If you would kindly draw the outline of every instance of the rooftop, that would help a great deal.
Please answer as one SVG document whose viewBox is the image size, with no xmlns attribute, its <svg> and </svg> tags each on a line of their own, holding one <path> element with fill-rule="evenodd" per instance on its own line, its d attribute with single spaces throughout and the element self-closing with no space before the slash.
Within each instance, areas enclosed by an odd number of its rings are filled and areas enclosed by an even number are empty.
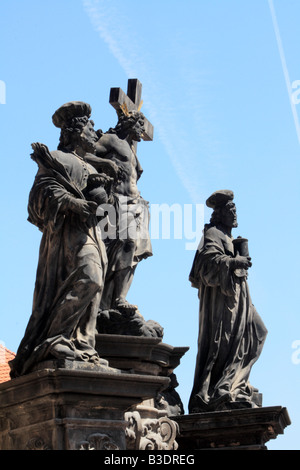
<svg viewBox="0 0 300 470">
<path fill-rule="evenodd" d="M 8 362 L 14 358 L 15 354 L 9 350 L 2 344 L 0 342 L 0 383 L 6 382 L 6 381 L 10 380 L 10 368 Z"/>
</svg>

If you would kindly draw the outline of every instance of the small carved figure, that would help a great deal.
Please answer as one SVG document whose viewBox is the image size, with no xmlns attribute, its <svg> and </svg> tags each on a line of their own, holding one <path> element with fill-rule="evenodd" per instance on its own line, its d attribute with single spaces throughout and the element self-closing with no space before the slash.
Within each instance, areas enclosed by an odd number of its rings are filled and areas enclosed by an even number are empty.
<svg viewBox="0 0 300 470">
<path fill-rule="evenodd" d="M 222 190 L 212 194 L 205 204 L 214 210 L 209 224 L 205 225 L 203 236 L 195 256 L 189 279 L 193 287 L 197 288 L 200 301 L 198 350 L 193 387 L 189 403 L 189 412 L 193 413 L 242 407 L 252 407 L 261 406 L 260 395 L 257 390 L 249 384 L 249 375 L 252 367 L 260 355 L 267 333 L 266 329 L 251 300 L 247 280 L 247 272 L 251 265 L 251 258 L 235 251 L 232 234 L 232 228 L 237 227 L 236 207 L 233 201 L 234 195 L 232 191 Z"/>
</svg>

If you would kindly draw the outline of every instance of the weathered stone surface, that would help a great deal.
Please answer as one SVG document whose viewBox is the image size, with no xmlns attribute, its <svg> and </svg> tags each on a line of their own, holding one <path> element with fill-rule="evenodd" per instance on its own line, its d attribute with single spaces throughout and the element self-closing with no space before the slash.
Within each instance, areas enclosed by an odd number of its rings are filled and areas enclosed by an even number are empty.
<svg viewBox="0 0 300 470">
<path fill-rule="evenodd" d="M 118 309 L 100 310 L 98 314 L 97 323 L 97 330 L 99 334 L 109 334 L 120 335 L 139 336 L 163 338 L 163 329 L 160 324 L 152 320 L 146 320 L 137 309 L 121 308 Z"/>
<path fill-rule="evenodd" d="M 125 414 L 125 419 L 127 420 L 128 424 L 126 431 L 126 442 L 128 450 L 178 450 L 178 444 L 176 441 L 178 427 L 177 423 L 171 420 L 164 411 L 160 411 L 153 406 L 153 400 L 149 400 L 147 404 L 146 400 L 142 405 L 138 405 L 134 410 Z"/>
<path fill-rule="evenodd" d="M 134 336 L 112 335 L 96 335 L 96 345 L 95 347 L 101 358 L 105 359 L 109 362 L 110 366 L 118 369 L 135 371 L 135 373 L 165 376 L 170 376 L 173 371 L 180 363 L 180 358 L 190 349 L 187 347 L 176 347 L 163 343 L 161 338 L 141 337 Z"/>
<path fill-rule="evenodd" d="M 123 414 L 128 410 L 145 399 L 153 397 L 168 385 L 169 379 L 165 377 L 157 377 L 142 375 L 121 373 L 113 371 L 99 372 L 88 370 L 77 370 L 73 369 L 39 370 L 4 383 L 0 385 L 0 449 L 5 450 L 47 449 L 58 450 L 97 449 L 126 449 L 125 432 L 127 424 Z"/>
<path fill-rule="evenodd" d="M 267 450 L 266 443 L 271 439 L 275 439 L 279 434 L 283 434 L 284 430 L 291 422 L 286 408 L 279 406 L 267 407 L 247 409 L 231 410 L 216 412 L 203 413 L 172 417 L 172 418 L 179 426 L 179 434 L 177 439 L 180 451 L 191 450 Z"/>
<path fill-rule="evenodd" d="M 184 413 L 182 402 L 179 395 L 175 390 L 178 384 L 173 370 L 179 365 L 181 357 L 188 351 L 189 347 L 175 347 L 162 343 L 161 338 L 96 334 L 96 349 L 102 358 L 108 360 L 110 365 L 128 372 L 133 372 L 137 374 L 149 374 L 155 377 L 164 377 L 169 379 L 169 386 L 159 392 L 155 397 L 145 400 L 141 403 L 132 407 L 126 412 L 125 417 L 128 424 L 126 430 L 126 441 L 127 449 L 136 450 L 176 450 L 178 446 L 176 439 L 178 428 L 178 424 L 171 420 L 170 416 Z"/>
</svg>

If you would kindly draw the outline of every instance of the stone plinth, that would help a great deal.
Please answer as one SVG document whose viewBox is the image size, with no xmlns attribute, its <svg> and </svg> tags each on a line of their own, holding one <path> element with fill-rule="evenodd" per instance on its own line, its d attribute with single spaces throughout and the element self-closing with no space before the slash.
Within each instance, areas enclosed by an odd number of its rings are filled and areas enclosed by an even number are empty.
<svg viewBox="0 0 300 470">
<path fill-rule="evenodd" d="M 171 418 L 179 425 L 179 434 L 177 438 L 180 451 L 191 450 L 267 450 L 266 443 L 271 439 L 275 439 L 279 434 L 283 434 L 285 427 L 291 424 L 287 409 L 279 406 L 274 407 L 267 407 L 247 409 L 231 410 L 184 415 Z"/>
<path fill-rule="evenodd" d="M 176 450 L 178 446 L 176 440 L 178 425 L 168 417 L 174 414 L 183 413 L 183 407 L 180 398 L 175 389 L 177 385 L 176 377 L 173 372 L 180 362 L 181 357 L 188 351 L 189 347 L 176 347 L 163 343 L 161 338 L 136 336 L 100 334 L 96 336 L 96 347 L 100 357 L 107 360 L 111 366 L 136 374 L 149 374 L 155 377 L 168 378 L 170 383 L 166 389 L 158 393 L 155 397 L 145 400 L 140 404 L 134 406 L 124 415 L 128 423 L 126 433 L 127 449 L 134 450 Z"/>
<path fill-rule="evenodd" d="M 38 449 L 61 450 L 95 449 L 122 450 L 126 449 L 126 440 L 125 431 L 128 424 L 123 415 L 126 411 L 146 399 L 154 397 L 169 384 L 169 378 L 134 374 L 130 374 L 103 367 L 93 367 L 89 370 L 85 370 L 83 365 L 78 371 L 74 363 L 63 368 L 38 370 L 22 377 L 11 380 L 0 385 L 0 450 L 34 450 Z"/>
<path fill-rule="evenodd" d="M 108 360 L 110 366 L 116 368 L 141 374 L 160 376 L 170 376 L 173 371 L 180 363 L 180 359 L 189 349 L 189 347 L 176 347 L 163 343 L 160 338 L 136 336 L 132 336 L 108 334 L 98 334 L 96 337 L 96 348 L 101 358 Z"/>
</svg>

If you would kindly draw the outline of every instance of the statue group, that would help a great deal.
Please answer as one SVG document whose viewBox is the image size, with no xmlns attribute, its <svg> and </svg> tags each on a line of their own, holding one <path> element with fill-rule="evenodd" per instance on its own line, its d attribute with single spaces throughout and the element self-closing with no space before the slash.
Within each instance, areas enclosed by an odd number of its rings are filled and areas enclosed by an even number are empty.
<svg viewBox="0 0 300 470">
<path fill-rule="evenodd" d="M 149 222 L 149 206 L 139 193 L 137 183 L 142 171 L 136 152 L 136 145 L 146 134 L 147 120 L 139 109 L 128 109 L 125 103 L 118 108 L 118 121 L 116 127 L 104 132 L 94 129 L 90 105 L 83 102 L 69 102 L 60 107 L 52 116 L 53 124 L 61 130 L 58 150 L 50 151 L 45 144 L 33 143 L 32 159 L 38 164 L 38 171 L 30 193 L 28 207 L 29 221 L 40 229 L 42 233 L 32 311 L 26 330 L 15 357 L 10 363 L 12 378 L 27 374 L 38 364 L 49 359 L 62 359 L 87 362 L 109 368 L 108 362 L 100 357 L 95 348 L 95 333 L 126 334 L 163 337 L 163 329 L 157 322 L 144 320 L 136 306 L 128 302 L 127 297 L 138 262 L 152 255 L 152 251 L 148 228 Z M 241 407 L 261 406 L 258 390 L 249 384 L 249 374 L 262 349 L 267 331 L 251 300 L 247 280 L 247 273 L 251 265 L 251 260 L 240 239 L 233 240 L 232 229 L 237 226 L 233 191 L 223 190 L 214 192 L 207 200 L 207 206 L 213 209 L 210 223 L 205 226 L 203 236 L 196 254 L 190 276 L 193 287 L 198 289 L 200 302 L 198 351 L 193 388 L 189 404 L 190 413 Z"/>
<path fill-rule="evenodd" d="M 149 216 L 148 204 L 141 196 L 136 185 L 142 171 L 135 152 L 134 143 L 141 140 L 144 130 L 144 117 L 141 112 L 124 110 L 119 117 L 117 126 L 106 133 L 94 129 L 90 105 L 82 102 L 71 102 L 63 105 L 53 115 L 53 124 L 62 130 L 57 151 L 50 151 L 45 145 L 38 143 L 32 144 L 33 150 L 32 158 L 38 165 L 38 171 L 28 200 L 29 221 L 38 227 L 43 233 L 40 247 L 32 314 L 15 358 L 10 364 L 12 377 L 25 374 L 36 364 L 49 358 L 85 361 L 108 366 L 98 355 L 95 349 L 95 334 L 111 313 L 116 315 L 121 325 L 128 318 L 146 334 L 162 336 L 162 328 L 154 322 L 144 322 L 136 305 L 128 304 L 127 295 L 138 262 L 152 255 L 151 243 L 148 230 Z M 100 228 L 104 226 L 110 226 L 106 238 Z M 104 207 L 109 213 L 103 222 L 104 214 L 97 210 Z M 125 213 L 126 223 L 121 224 L 121 214 Z M 109 236 L 114 225 L 113 236 Z"/>
</svg>

